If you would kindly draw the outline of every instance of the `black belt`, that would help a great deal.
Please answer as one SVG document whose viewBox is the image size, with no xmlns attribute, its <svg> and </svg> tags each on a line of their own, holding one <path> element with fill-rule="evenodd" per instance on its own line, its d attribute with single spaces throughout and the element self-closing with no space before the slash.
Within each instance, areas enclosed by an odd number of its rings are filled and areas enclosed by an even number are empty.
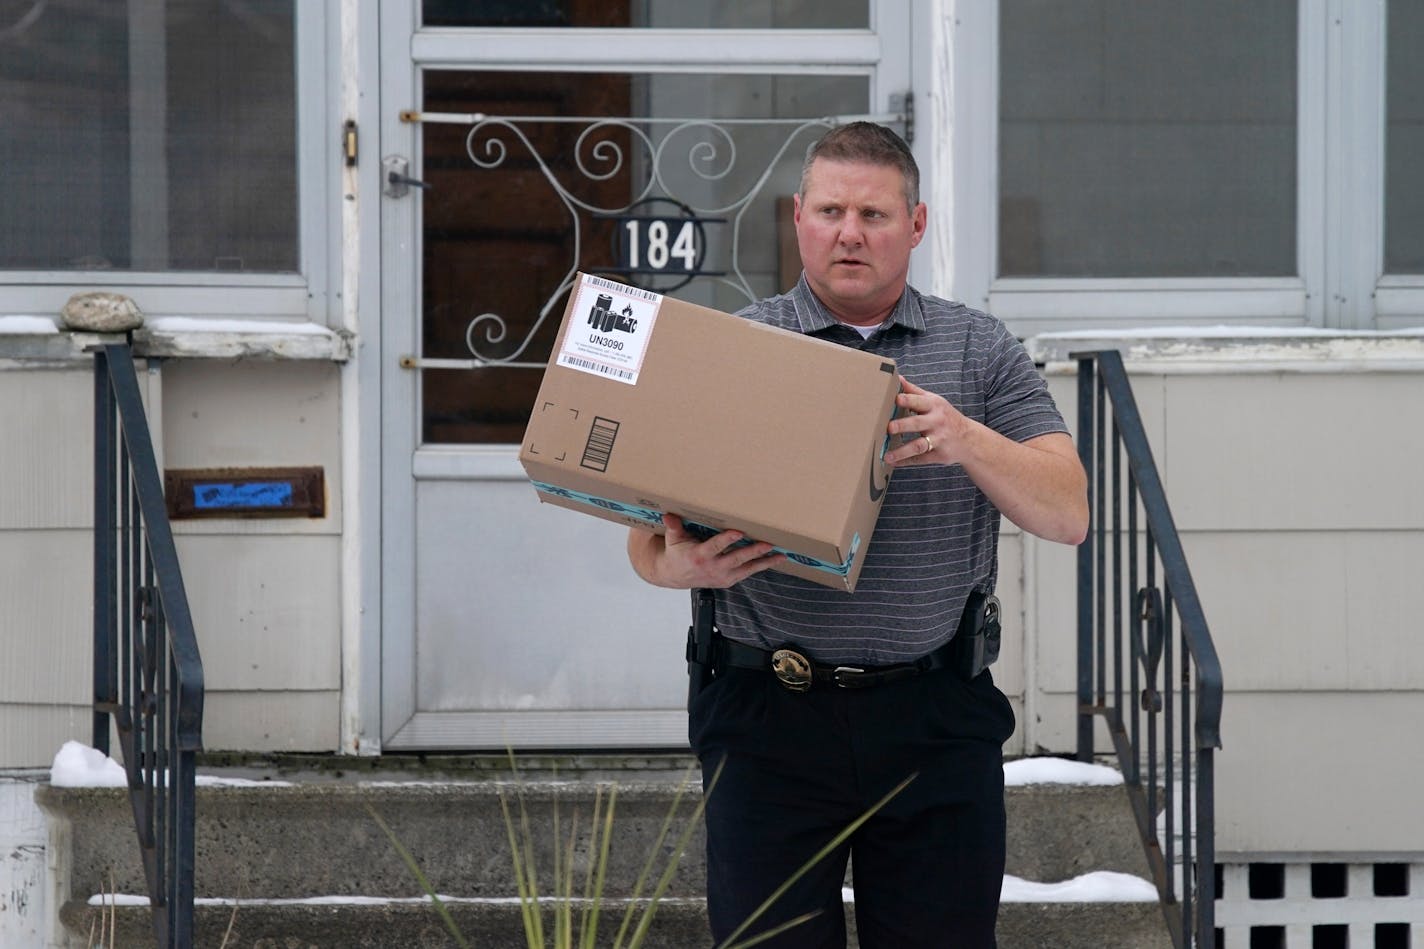
<svg viewBox="0 0 1424 949">
<path fill-rule="evenodd" d="M 730 667 L 756 670 L 773 673 L 783 686 L 793 691 L 808 691 L 814 682 L 849 689 L 869 688 L 900 681 L 949 666 L 952 659 L 952 641 L 913 662 L 883 666 L 827 665 L 814 662 L 796 649 L 785 647 L 774 650 L 765 650 L 718 636 L 715 648 L 715 664 L 718 669 Z"/>
</svg>

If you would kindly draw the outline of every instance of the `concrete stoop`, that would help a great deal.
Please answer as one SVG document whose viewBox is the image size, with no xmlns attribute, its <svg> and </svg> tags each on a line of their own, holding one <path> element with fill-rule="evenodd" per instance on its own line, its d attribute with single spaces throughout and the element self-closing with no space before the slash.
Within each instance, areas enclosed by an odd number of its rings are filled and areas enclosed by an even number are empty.
<svg viewBox="0 0 1424 949">
<path fill-rule="evenodd" d="M 525 775 L 519 786 L 505 779 L 361 781 L 320 778 L 283 785 L 199 786 L 195 886 L 199 899 L 196 947 L 220 946 L 231 922 L 228 949 L 456 946 L 423 889 L 373 815 L 379 815 L 414 858 L 473 947 L 526 946 L 513 876 L 504 807 L 519 821 L 520 796 L 530 825 L 542 893 L 551 892 L 556 820 L 562 861 L 572 834 L 574 890 L 580 891 L 590 862 L 596 781 L 611 778 L 617 785 L 599 945 L 610 945 L 628 896 L 656 848 L 655 875 L 667 866 L 679 836 L 688 829 L 687 849 L 677 861 L 645 946 L 682 948 L 706 945 L 703 840 L 700 824 L 689 824 L 701 789 L 685 786 L 681 768 Z M 1008 873 L 1029 880 L 1053 883 L 1103 869 L 1149 878 L 1123 788 L 1037 785 L 1008 788 L 1009 826 Z M 91 896 L 146 892 L 129 803 L 121 789 L 40 787 L 35 795 L 50 821 L 50 860 L 56 875 L 52 894 L 72 947 L 84 946 L 100 913 Z M 1003 949 L 1149 949 L 1171 946 L 1157 903 L 1005 903 L 1000 911 L 999 944 Z M 148 907 L 120 905 L 117 947 L 153 945 Z M 605 808 L 609 790 L 598 793 Z"/>
<path fill-rule="evenodd" d="M 420 903 L 271 905 L 267 904 L 202 905 L 197 908 L 195 947 L 234 949 L 454 949 L 459 945 L 429 902 Z M 1011 903 L 1001 906 L 997 938 L 999 949 L 1170 949 L 1171 941 L 1164 930 L 1160 908 L 1154 903 Z M 528 949 L 518 905 L 453 901 L 445 905 L 466 943 L 476 949 Z M 645 949 L 689 949 L 709 946 L 704 904 L 685 898 L 662 901 L 642 944 Z M 146 907 L 118 907 L 116 947 L 151 947 L 153 942 L 151 917 Z M 61 911 L 62 919 L 72 933 L 98 933 L 100 908 L 71 902 Z M 605 906 L 598 928 L 598 947 L 612 946 L 627 902 L 614 900 Z M 552 913 L 545 911 L 545 943 L 553 946 Z M 853 916 L 847 907 L 849 946 L 856 947 Z"/>
</svg>

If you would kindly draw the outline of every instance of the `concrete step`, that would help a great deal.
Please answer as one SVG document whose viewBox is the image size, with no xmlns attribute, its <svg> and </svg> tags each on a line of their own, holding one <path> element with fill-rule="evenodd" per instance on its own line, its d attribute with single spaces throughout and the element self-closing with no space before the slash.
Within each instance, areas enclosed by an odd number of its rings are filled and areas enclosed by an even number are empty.
<svg viewBox="0 0 1424 949">
<path fill-rule="evenodd" d="M 197 913 L 195 946 L 218 948 L 226 937 L 226 949 L 442 949 L 459 945 L 429 903 L 386 903 L 375 905 L 326 903 L 289 905 L 249 904 L 229 905 L 199 905 Z M 1171 942 L 1163 926 L 1161 908 L 1155 903 L 1004 903 L 998 926 L 998 949 L 1170 949 Z M 482 949 L 527 949 L 519 906 L 505 902 L 450 901 L 446 907 L 468 945 Z M 661 902 L 642 945 L 646 949 L 687 949 L 709 945 L 703 904 L 694 898 Z M 154 944 L 148 907 L 118 907 L 115 949 L 147 949 Z M 60 915 L 71 932 L 87 935 L 98 930 L 99 908 L 76 902 L 67 904 Z M 598 946 L 612 946 L 626 903 L 608 900 L 601 909 Z M 552 946 L 552 910 L 545 910 L 545 943 Z M 853 915 L 846 911 L 850 947 L 856 947 Z"/>
<path fill-rule="evenodd" d="M 377 894 L 389 897 L 420 897 L 425 892 L 376 820 L 378 814 L 418 862 L 435 892 L 473 897 L 514 896 L 515 890 L 502 800 L 517 820 L 521 792 L 532 831 L 539 872 L 553 872 L 556 812 L 562 848 L 574 833 L 576 879 L 596 855 L 591 846 L 596 790 L 589 782 L 532 780 L 516 785 L 503 780 L 430 783 L 313 782 L 279 786 L 199 787 L 195 889 L 198 895 L 244 899 Z M 1008 788 L 1008 873 L 1025 879 L 1055 883 L 1094 870 L 1113 870 L 1147 878 L 1148 870 L 1122 787 L 1036 785 Z M 115 789 L 45 787 L 36 796 L 51 817 L 69 822 L 72 852 L 71 893 L 87 895 L 101 892 L 140 893 L 145 891 L 126 794 Z M 607 895 L 628 895 L 645 867 L 670 812 L 676 814 L 656 854 L 658 870 L 666 866 L 700 799 L 700 788 L 683 784 L 678 778 L 617 784 L 614 823 L 605 888 Z M 673 896 L 699 896 L 706 888 L 701 823 L 693 826 L 667 892 Z"/>
<path fill-rule="evenodd" d="M 593 856 L 590 827 L 597 794 L 606 803 L 610 783 L 616 784 L 615 818 L 604 895 L 610 905 L 631 894 L 677 799 L 678 808 L 657 851 L 657 871 L 669 864 L 679 835 L 689 827 L 687 848 L 675 865 L 650 946 L 705 946 L 703 834 L 700 823 L 690 824 L 701 790 L 679 755 L 656 761 L 592 756 L 553 767 L 522 764 L 518 784 L 504 766 L 376 770 L 368 763 L 313 769 L 224 770 L 223 774 L 286 780 L 199 787 L 196 871 L 201 946 L 219 946 L 237 900 L 240 939 L 227 946 L 454 946 L 426 898 L 426 893 L 374 817 L 378 814 L 417 861 L 434 891 L 451 899 L 450 909 L 474 946 L 523 945 L 502 799 L 516 817 L 521 793 L 530 819 L 542 893 L 551 893 L 556 812 L 562 848 L 573 834 L 576 890 Z M 1124 788 L 1052 785 L 1009 787 L 1008 874 L 1039 882 L 1065 881 L 1097 869 L 1149 877 Z M 39 787 L 35 797 L 50 818 L 53 858 L 61 868 L 56 902 L 76 947 L 84 944 L 97 911 L 88 901 L 95 894 L 140 894 L 146 891 L 126 792 L 120 789 Z M 1146 948 L 1168 944 L 1159 905 L 1151 903 L 1006 903 L 1001 914 L 1000 946 Z M 119 907 L 120 929 L 135 946 L 152 944 L 148 908 Z M 326 902 L 291 903 L 308 897 Z"/>
<path fill-rule="evenodd" d="M 1151 879 L 1150 869 L 1138 834 L 1125 786 L 1040 784 L 1006 788 L 1008 873 L 1029 880 L 1048 882 L 1068 880 L 1096 870 L 1114 871 Z"/>
<path fill-rule="evenodd" d="M 280 787 L 203 787 L 198 792 L 195 890 L 198 895 L 246 899 L 378 894 L 389 897 L 421 897 L 426 893 L 374 816 L 378 814 L 418 863 L 434 891 L 472 897 L 515 896 L 516 890 L 501 795 L 518 821 L 518 788 L 500 783 L 371 785 L 321 784 Z M 52 818 L 68 819 L 72 851 L 71 893 L 145 893 L 129 803 L 121 790 L 41 787 L 35 798 Z M 665 785 L 630 785 L 618 787 L 605 893 L 629 894 L 644 867 L 673 804 L 675 790 Z M 554 863 L 554 812 L 558 809 L 561 852 L 575 832 L 576 880 L 598 854 L 590 846 L 595 790 L 587 785 L 570 785 L 530 784 L 523 791 L 538 872 L 551 874 Z M 695 827 L 671 882 L 669 895 L 701 895 L 705 879 L 700 825 Z M 657 854 L 659 872 L 672 856 L 677 837 L 687 826 L 700 795 L 695 789 L 684 795 L 678 815 Z"/>
</svg>

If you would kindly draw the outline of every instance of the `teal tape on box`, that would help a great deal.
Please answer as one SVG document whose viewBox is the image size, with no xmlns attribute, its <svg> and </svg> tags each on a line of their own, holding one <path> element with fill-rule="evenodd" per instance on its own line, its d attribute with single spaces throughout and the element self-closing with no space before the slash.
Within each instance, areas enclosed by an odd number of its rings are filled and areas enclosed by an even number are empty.
<svg viewBox="0 0 1424 949">
<path fill-rule="evenodd" d="M 654 527 L 661 526 L 662 512 L 646 507 L 620 502 L 538 481 L 530 481 L 536 490 L 542 493 L 605 510 Z M 848 576 L 855 561 L 860 544 L 860 535 L 857 531 L 853 536 L 847 558 L 843 563 L 827 562 L 778 547 L 773 548 L 795 562 L 831 574 L 843 577 Z M 717 533 L 716 529 L 689 521 L 684 521 L 684 525 L 692 532 L 705 538 Z"/>
</svg>

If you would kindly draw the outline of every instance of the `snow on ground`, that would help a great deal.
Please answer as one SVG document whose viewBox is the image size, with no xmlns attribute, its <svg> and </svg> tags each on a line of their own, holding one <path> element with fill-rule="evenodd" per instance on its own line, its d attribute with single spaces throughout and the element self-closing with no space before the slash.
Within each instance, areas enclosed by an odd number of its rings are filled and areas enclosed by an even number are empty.
<svg viewBox="0 0 1424 949">
<path fill-rule="evenodd" d="M 67 741 L 57 753 L 52 766 L 50 783 L 57 787 L 127 787 L 127 777 L 123 767 L 117 762 L 96 749 L 75 741 Z"/>
<path fill-rule="evenodd" d="M 1157 902 L 1157 889 L 1147 880 L 1128 874 L 1110 871 L 1096 871 L 1070 880 L 1056 883 L 1036 883 L 1005 874 L 1000 901 L 1009 903 Z M 235 905 L 239 904 L 273 906 L 298 905 L 359 905 L 414 904 L 429 902 L 429 897 L 390 898 L 340 895 L 336 896 L 278 899 L 235 900 L 228 898 L 199 898 L 194 901 L 199 905 Z M 87 902 L 93 906 L 114 905 L 127 906 L 148 905 L 148 897 L 128 894 L 95 894 Z M 512 904 L 520 902 L 518 897 L 489 897 L 475 898 L 440 895 L 441 902 L 467 904 Z M 853 890 L 848 887 L 841 892 L 846 903 L 853 902 Z M 556 897 L 542 897 L 541 902 L 555 901 Z"/>
<path fill-rule="evenodd" d="M 196 778 L 196 785 L 202 787 L 293 787 L 291 782 L 276 780 L 258 780 L 198 774 Z"/>
<path fill-rule="evenodd" d="M 1073 902 L 1157 902 L 1158 894 L 1154 885 L 1145 879 L 1128 874 L 1111 871 L 1095 871 L 1073 879 L 1057 883 L 1039 883 L 1005 875 L 1000 901 L 1016 903 Z"/>
<path fill-rule="evenodd" d="M 1004 764 L 1005 786 L 1016 786 L 1052 784 L 1107 786 L 1123 784 L 1122 774 L 1112 767 L 1052 757 L 1023 758 Z"/>
<path fill-rule="evenodd" d="M 407 897 L 376 897 L 353 895 L 334 895 L 321 897 L 240 899 L 219 897 L 197 897 L 194 901 L 197 906 L 277 906 L 316 905 L 329 906 L 355 905 L 364 906 L 426 904 L 433 902 L 429 896 Z M 149 898 L 143 895 L 123 894 L 95 894 L 87 900 L 89 906 L 149 906 Z M 461 897 L 439 894 L 438 898 L 442 903 L 457 904 L 516 905 L 520 903 L 519 896 L 497 897 Z M 665 904 L 682 904 L 700 902 L 697 898 L 663 896 L 658 901 Z M 562 902 L 563 897 L 541 896 L 537 899 L 541 904 Z M 572 901 L 576 904 L 586 902 L 576 896 Z"/>
<path fill-rule="evenodd" d="M 58 787 L 127 787 L 127 777 L 123 766 L 112 758 L 93 748 L 76 741 L 68 741 L 57 752 L 51 770 L 51 785 Z M 230 787 L 253 786 L 291 786 L 289 782 L 255 780 L 198 775 L 196 781 L 198 786 L 225 786 Z"/>
</svg>

